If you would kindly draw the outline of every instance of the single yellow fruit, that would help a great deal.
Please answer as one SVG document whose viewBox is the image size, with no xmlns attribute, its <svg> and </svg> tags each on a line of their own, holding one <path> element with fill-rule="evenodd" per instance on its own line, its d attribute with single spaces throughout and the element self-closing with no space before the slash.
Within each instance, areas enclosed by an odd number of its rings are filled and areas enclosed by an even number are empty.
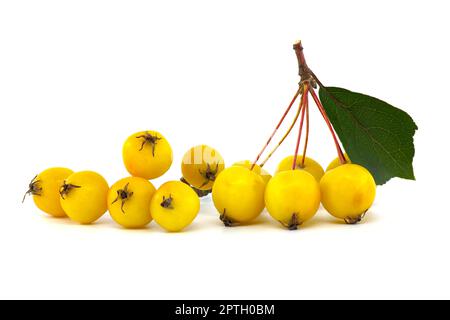
<svg viewBox="0 0 450 320">
<path fill-rule="evenodd" d="M 319 182 L 323 175 L 324 175 L 324 171 L 321 165 L 311 158 L 305 157 L 304 165 L 302 165 L 303 155 L 298 155 L 296 161 L 296 169 L 304 170 L 308 172 Z M 288 156 L 282 160 L 279 164 L 276 173 L 284 171 L 292 170 L 294 160 L 294 156 Z"/>
<path fill-rule="evenodd" d="M 253 171 L 262 177 L 266 185 L 269 182 L 272 177 L 269 172 L 262 168 L 257 164 L 255 164 L 252 171 Z M 244 167 L 248 169 L 251 169 L 253 162 L 249 160 L 245 160 L 243 161 L 237 162 L 232 165 L 235 166 L 240 166 Z"/>
<path fill-rule="evenodd" d="M 145 131 L 134 134 L 127 139 L 123 147 L 123 160 L 127 170 L 133 176 L 144 178 L 148 180 L 157 178 L 163 175 L 170 167 L 173 160 L 173 156 L 171 147 L 167 140 L 158 132 L 154 131 Z"/>
<path fill-rule="evenodd" d="M 345 164 L 327 172 L 322 179 L 320 183 L 322 203 L 326 210 L 332 215 L 340 219 L 344 219 L 346 223 L 353 224 L 359 222 L 373 203 L 376 195 L 376 184 L 370 172 L 362 166 L 354 164 Z"/>
<path fill-rule="evenodd" d="M 264 196 L 265 184 L 261 176 L 254 172 L 246 168 L 239 166 L 233 166 L 224 170 L 217 178 L 212 191 L 212 198 L 215 206 L 221 216 L 220 217 L 225 226 L 231 226 L 237 223 L 247 223 L 259 216 L 264 208 Z"/>
<path fill-rule="evenodd" d="M 270 215 L 284 226 L 293 231 L 304 222 L 312 218 L 316 213 L 320 205 L 320 189 L 319 184 L 311 174 L 303 170 L 290 170 L 277 173 L 270 181 L 267 185 L 265 193 L 265 205 Z"/>
<path fill-rule="evenodd" d="M 113 220 L 125 228 L 141 228 L 152 222 L 152 216 L 150 210 L 150 203 L 155 190 L 155 188 L 151 182 L 142 178 L 136 177 L 128 177 L 117 182 L 111 187 L 108 193 L 108 209 Z"/>
<path fill-rule="evenodd" d="M 89 224 L 94 222 L 100 218 L 107 210 L 107 196 L 109 189 L 108 183 L 106 181 L 102 176 L 97 173 L 90 171 L 84 171 L 72 174 L 66 179 L 60 189 L 60 202 L 63 209 L 69 218 L 74 221 L 83 224 Z"/>
<path fill-rule="evenodd" d="M 55 217 L 67 217 L 60 203 L 60 197 L 59 190 L 65 179 L 73 173 L 69 168 L 51 168 L 44 171 L 38 175 L 30 182 L 28 190 L 24 197 L 23 202 L 26 195 L 32 195 L 35 204 L 39 209 L 48 214 Z"/>
<path fill-rule="evenodd" d="M 337 157 L 329 164 L 326 170 L 327 171 L 329 171 L 341 165 L 341 163 L 339 157 Z M 351 161 L 348 155 L 345 152 L 344 156 L 348 164 L 351 164 Z"/>
<path fill-rule="evenodd" d="M 184 179 L 192 186 L 200 190 L 211 190 L 215 180 L 218 175 L 225 167 L 224 160 L 218 151 L 206 145 L 200 145 L 190 149 L 183 157 L 181 168 Z"/>
<path fill-rule="evenodd" d="M 163 184 L 155 193 L 151 201 L 150 210 L 154 219 L 161 227 L 170 232 L 178 232 L 190 225 L 197 215 L 200 209 L 200 201 L 197 195 L 189 185 L 179 181 L 171 181 Z"/>
</svg>

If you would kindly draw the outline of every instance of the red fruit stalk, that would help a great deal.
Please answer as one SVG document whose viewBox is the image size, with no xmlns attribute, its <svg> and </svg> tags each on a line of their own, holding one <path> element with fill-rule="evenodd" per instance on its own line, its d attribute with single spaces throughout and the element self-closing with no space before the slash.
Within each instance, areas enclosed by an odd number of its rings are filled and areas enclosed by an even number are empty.
<svg viewBox="0 0 450 320">
<path fill-rule="evenodd" d="M 307 149 L 309 138 L 309 106 L 307 101 L 306 108 L 306 134 L 304 147 L 302 161 L 302 167 L 304 167 L 305 160 Z"/>
<path fill-rule="evenodd" d="M 302 112 L 300 122 L 299 130 L 296 147 L 293 161 L 292 170 L 295 170 L 297 166 L 297 160 L 300 143 L 303 129 L 303 125 L 305 117 L 305 112 L 308 107 L 308 98 L 309 84 L 305 84 L 304 87 L 304 92 L 302 98 Z"/>
<path fill-rule="evenodd" d="M 289 128 L 285 134 L 278 143 L 272 150 L 262 163 L 261 162 L 260 167 L 263 167 L 271 157 L 277 150 L 282 144 L 284 141 L 289 135 L 297 122 L 303 108 L 303 106 L 301 102 L 300 101 L 299 106 L 297 112 Z"/>
<path fill-rule="evenodd" d="M 315 102 L 325 121 L 332 135 L 334 142 L 335 143 L 339 158 L 341 164 L 345 164 L 346 160 L 343 152 L 341 148 L 338 140 L 330 121 L 319 99 L 314 91 L 315 90 L 310 90 L 310 92 Z"/>
<path fill-rule="evenodd" d="M 306 62 L 301 41 L 299 41 L 293 45 L 297 58 L 299 66 L 299 75 L 301 79 L 299 84 L 299 88 L 275 129 L 258 155 L 252 165 L 251 169 L 253 169 L 269 145 L 278 130 L 281 126 L 293 105 L 300 94 L 302 94 L 301 101 L 296 115 L 290 127 L 280 141 L 261 164 L 262 168 L 265 164 L 284 141 L 291 132 L 297 121 L 301 112 L 300 120 L 300 124 L 294 156 L 294 159 L 292 169 L 295 170 L 297 165 L 298 154 L 300 146 L 305 116 L 306 114 L 306 134 L 301 165 L 304 166 L 309 137 L 309 107 L 308 96 L 311 94 L 331 133 L 338 155 L 339 159 L 342 164 L 346 163 L 345 157 L 336 134 L 323 106 L 314 90 L 318 84 L 322 87 L 324 86 L 309 68 Z"/>
<path fill-rule="evenodd" d="M 294 96 L 291 102 L 280 120 L 278 124 L 262 149 L 253 163 L 251 169 L 252 170 L 266 149 L 269 145 L 278 130 L 281 126 L 290 110 L 295 102 L 300 93 L 299 89 Z"/>
</svg>

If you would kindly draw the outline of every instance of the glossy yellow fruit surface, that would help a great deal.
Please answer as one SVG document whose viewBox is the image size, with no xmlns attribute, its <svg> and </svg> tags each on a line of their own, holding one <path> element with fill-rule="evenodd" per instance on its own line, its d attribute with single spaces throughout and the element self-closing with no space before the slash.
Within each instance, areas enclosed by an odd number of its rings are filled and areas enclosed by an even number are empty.
<svg viewBox="0 0 450 320">
<path fill-rule="evenodd" d="M 305 157 L 304 165 L 302 166 L 303 155 L 299 155 L 296 160 L 296 165 L 297 163 L 296 169 L 304 170 L 308 172 L 319 182 L 323 175 L 324 175 L 324 171 L 321 165 L 311 158 Z M 292 166 L 294 161 L 294 156 L 288 156 L 282 160 L 279 164 L 276 173 L 289 170 L 292 170 Z"/>
<path fill-rule="evenodd" d="M 376 193 L 376 184 L 370 172 L 362 166 L 354 164 L 345 164 L 327 172 L 322 179 L 320 183 L 322 203 L 325 208 L 329 213 L 337 218 L 342 219 L 351 224 L 359 222 L 367 210 L 370 208 L 374 201 Z"/>
<path fill-rule="evenodd" d="M 106 181 L 102 176 L 97 173 L 90 171 L 83 171 L 72 174 L 65 180 L 63 185 L 60 189 L 60 202 L 63 209 L 70 219 L 81 224 L 89 224 L 94 222 L 100 218 L 107 210 L 107 196 L 109 189 L 108 183 Z"/>
<path fill-rule="evenodd" d="M 151 182 L 142 178 L 136 177 L 128 177 L 117 182 L 111 187 L 108 193 L 108 209 L 113 220 L 125 228 L 140 228 L 144 227 L 152 221 L 152 216 L 150 210 L 150 202 L 155 192 L 155 188 Z"/>
<path fill-rule="evenodd" d="M 341 165 L 339 157 L 337 157 L 329 164 L 326 170 L 327 171 L 329 171 Z M 345 152 L 344 156 L 347 162 L 347 163 L 351 164 L 351 160 L 350 160 L 348 155 Z"/>
<path fill-rule="evenodd" d="M 246 168 L 239 166 L 233 166 L 224 170 L 218 177 L 213 187 L 212 194 L 213 201 L 216 208 L 221 216 L 221 220 L 226 226 L 230 226 L 236 223 L 246 223 L 251 221 L 260 215 L 264 208 L 264 196 L 265 184 L 261 176 L 254 172 Z"/>
<path fill-rule="evenodd" d="M 33 196 L 34 203 L 39 209 L 48 214 L 55 217 L 67 217 L 60 203 L 60 196 L 59 191 L 65 179 L 73 173 L 71 169 L 55 167 L 57 168 L 50 168 L 42 172 L 33 179 L 30 184 L 27 193 Z"/>
<path fill-rule="evenodd" d="M 257 164 L 255 164 L 252 171 L 253 171 L 262 177 L 266 185 L 269 182 L 272 177 L 269 172 L 262 168 Z M 250 170 L 253 164 L 252 161 L 248 160 L 244 160 L 244 161 L 237 162 L 232 165 L 235 166 L 240 166 L 244 167 Z"/>
<path fill-rule="evenodd" d="M 200 190 L 211 190 L 215 180 L 218 175 L 225 167 L 224 160 L 218 151 L 206 145 L 200 145 L 190 149 L 183 157 L 181 168 L 184 179 L 192 186 Z"/>
<path fill-rule="evenodd" d="M 289 170 L 277 173 L 270 181 L 267 185 L 265 193 L 265 205 L 270 215 L 284 226 L 293 231 L 304 222 L 312 218 L 316 213 L 320 205 L 320 189 L 319 184 L 311 174 L 303 170 Z"/>
<path fill-rule="evenodd" d="M 170 145 L 166 139 L 159 132 L 153 131 L 145 131 L 134 134 L 127 139 L 123 147 L 123 160 L 126 168 L 132 176 L 140 177 L 148 180 L 157 178 L 163 175 L 171 166 L 173 159 L 172 150 Z"/>
<path fill-rule="evenodd" d="M 171 181 L 162 185 L 155 193 L 151 201 L 150 210 L 154 219 L 161 227 L 170 232 L 177 232 L 182 230 L 192 223 L 192 222 L 196 217 L 200 209 L 200 201 L 197 195 L 189 185 L 179 181 Z"/>
</svg>

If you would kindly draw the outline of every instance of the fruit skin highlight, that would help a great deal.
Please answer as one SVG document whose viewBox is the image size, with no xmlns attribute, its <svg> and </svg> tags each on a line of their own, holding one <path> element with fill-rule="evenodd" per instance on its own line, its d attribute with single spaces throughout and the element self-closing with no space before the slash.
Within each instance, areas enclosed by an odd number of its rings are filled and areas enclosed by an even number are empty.
<svg viewBox="0 0 450 320">
<path fill-rule="evenodd" d="M 60 202 L 63 209 L 70 219 L 81 224 L 91 224 L 100 218 L 107 210 L 107 196 L 109 189 L 108 183 L 106 181 L 102 176 L 97 173 L 90 171 L 83 171 L 72 174 L 65 180 L 63 185 L 60 189 Z"/>
<path fill-rule="evenodd" d="M 173 160 L 173 156 L 171 147 L 167 140 L 158 131 L 143 131 L 131 135 L 125 142 L 123 148 L 123 160 L 126 168 L 131 175 L 149 180 L 157 178 L 163 175 L 170 167 Z"/>
<path fill-rule="evenodd" d="M 341 165 L 342 165 L 340 161 L 339 157 L 337 157 L 331 162 L 330 163 L 326 169 L 326 171 L 329 171 L 338 167 Z M 351 164 L 352 163 L 347 153 L 346 154 L 345 152 L 344 157 L 347 162 L 347 164 Z"/>
<path fill-rule="evenodd" d="M 161 227 L 170 232 L 179 232 L 191 224 L 198 214 L 200 207 L 200 201 L 197 195 L 193 189 L 185 183 L 178 181 L 170 181 L 163 184 L 155 193 L 150 204 L 150 210 L 154 219 Z"/>
<path fill-rule="evenodd" d="M 312 218 L 316 213 L 320 205 L 320 189 L 319 184 L 313 176 L 308 172 L 304 170 L 291 170 L 287 171 L 282 171 L 276 174 L 267 185 L 265 192 L 265 205 L 270 215 L 288 229 L 294 230 L 304 222 Z"/>
<path fill-rule="evenodd" d="M 183 178 L 192 186 L 200 190 L 211 190 L 216 179 L 220 172 L 224 170 L 225 166 L 224 160 L 218 151 L 206 145 L 200 145 L 194 147 L 187 151 L 183 158 L 181 167 Z"/>
<path fill-rule="evenodd" d="M 212 197 L 214 204 L 220 215 L 220 217 L 225 226 L 231 226 L 237 223 L 247 223 L 253 220 L 260 215 L 264 208 L 264 197 L 265 183 L 261 176 L 254 172 L 246 168 L 239 166 L 233 166 L 224 170 L 217 178 L 212 191 Z"/>
<path fill-rule="evenodd" d="M 305 157 L 304 166 L 302 166 L 302 162 L 303 156 L 299 155 L 296 161 L 296 168 L 302 170 L 309 172 L 315 178 L 318 183 L 324 174 L 324 170 L 320 164 L 314 160 L 308 157 Z M 278 166 L 276 173 L 282 172 L 283 171 L 292 170 L 294 160 L 294 156 L 288 156 L 281 161 Z"/>
<path fill-rule="evenodd" d="M 266 185 L 270 180 L 272 177 L 269 172 L 262 168 L 257 164 L 255 164 L 252 171 L 256 173 L 262 177 Z M 240 161 L 233 164 L 233 166 L 241 166 L 246 168 L 250 170 L 252 167 L 253 163 L 249 160 L 242 160 L 244 161 Z"/>
<path fill-rule="evenodd" d="M 156 190 L 152 183 L 142 178 L 136 177 L 128 177 L 116 182 L 109 190 L 107 198 L 108 210 L 113 220 L 123 227 L 132 229 L 144 227 L 152 221 L 152 216 L 150 210 L 150 202 Z"/>
<path fill-rule="evenodd" d="M 376 195 L 376 184 L 370 172 L 362 166 L 354 164 L 345 164 L 326 172 L 320 183 L 322 203 L 326 210 L 332 215 L 337 218 L 342 219 L 349 224 L 360 222 L 362 218 L 373 203 Z"/>
<path fill-rule="evenodd" d="M 65 217 L 67 216 L 62 207 L 60 201 L 60 196 L 59 191 L 61 186 L 66 178 L 73 174 L 73 171 L 69 169 L 60 167 L 53 168 L 50 168 L 42 172 L 34 178 L 30 186 L 30 190 L 26 193 L 32 195 L 34 203 L 39 209 L 48 214 L 55 217 Z"/>
</svg>

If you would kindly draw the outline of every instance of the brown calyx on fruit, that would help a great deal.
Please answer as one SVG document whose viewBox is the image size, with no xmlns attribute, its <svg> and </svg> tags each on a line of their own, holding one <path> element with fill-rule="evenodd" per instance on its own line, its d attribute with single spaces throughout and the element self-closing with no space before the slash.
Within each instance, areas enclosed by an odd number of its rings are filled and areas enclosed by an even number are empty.
<svg viewBox="0 0 450 320">
<path fill-rule="evenodd" d="M 38 176 L 37 175 L 30 181 L 27 192 L 24 195 L 22 203 L 24 203 L 25 200 L 27 195 L 40 196 L 42 195 L 42 188 L 40 185 L 41 180 L 36 180 Z"/>
<path fill-rule="evenodd" d="M 207 164 L 207 168 L 205 171 L 199 170 L 200 175 L 205 178 L 205 180 L 201 186 L 199 187 L 202 188 L 212 181 L 213 182 L 214 182 L 218 173 L 219 168 L 219 164 L 217 162 L 214 168 L 214 170 L 208 162 Z"/>
<path fill-rule="evenodd" d="M 360 215 L 356 217 L 348 217 L 344 219 L 345 223 L 350 225 L 354 225 L 360 223 L 365 216 L 367 212 L 367 210 Z"/>
<path fill-rule="evenodd" d="M 297 230 L 299 226 L 301 226 L 303 222 L 302 221 L 298 219 L 298 215 L 297 213 L 293 213 L 290 220 L 287 223 L 285 222 L 280 221 L 281 224 L 289 230 L 292 231 Z"/>
<path fill-rule="evenodd" d="M 151 146 L 152 150 L 152 154 L 153 158 L 155 155 L 155 151 L 156 145 L 159 140 L 162 140 L 162 138 L 157 136 L 158 135 L 152 135 L 151 133 L 147 132 L 145 134 L 135 137 L 138 139 L 143 139 L 141 146 L 142 147 L 138 150 L 141 151 L 144 149 L 144 148 L 146 144 L 149 144 Z"/>
<path fill-rule="evenodd" d="M 232 227 L 237 225 L 237 223 L 232 220 L 228 217 L 227 218 L 226 211 L 226 207 L 223 212 L 224 213 L 220 215 L 220 219 L 226 228 L 227 227 Z"/>
<path fill-rule="evenodd" d="M 117 190 L 117 198 L 110 204 L 113 204 L 120 200 L 121 200 L 121 211 L 125 214 L 124 207 L 125 202 L 129 200 L 134 193 L 128 189 L 129 187 L 129 183 L 127 183 L 123 189 L 121 189 Z"/>
<path fill-rule="evenodd" d="M 65 180 L 64 183 L 61 187 L 59 191 L 60 195 L 63 200 L 65 200 L 65 196 L 67 196 L 70 192 L 70 191 L 74 189 L 80 188 L 82 187 L 77 185 L 71 184 L 67 184 L 67 183 Z"/>
<path fill-rule="evenodd" d="M 163 200 L 160 205 L 161 205 L 161 207 L 168 209 L 174 209 L 173 202 L 173 200 L 172 195 L 168 195 L 170 196 L 168 197 L 163 196 Z"/>
</svg>

